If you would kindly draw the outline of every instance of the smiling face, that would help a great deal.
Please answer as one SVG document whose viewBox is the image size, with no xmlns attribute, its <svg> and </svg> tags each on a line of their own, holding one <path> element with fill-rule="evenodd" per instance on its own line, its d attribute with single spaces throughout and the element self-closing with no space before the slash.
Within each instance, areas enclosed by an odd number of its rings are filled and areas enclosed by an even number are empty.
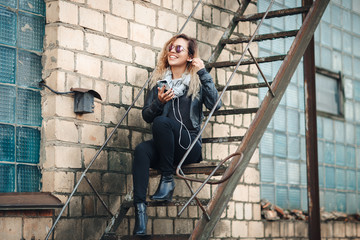
<svg viewBox="0 0 360 240">
<path fill-rule="evenodd" d="M 167 58 L 169 66 L 172 67 L 181 67 L 186 66 L 186 65 L 191 58 L 188 53 L 188 41 L 182 38 L 179 38 L 177 39 L 170 45 L 175 46 L 169 51 L 168 52 Z M 183 49 L 179 53 L 175 50 L 179 49 L 177 50 Z M 181 46 L 184 48 L 178 47 L 177 46 Z"/>
</svg>

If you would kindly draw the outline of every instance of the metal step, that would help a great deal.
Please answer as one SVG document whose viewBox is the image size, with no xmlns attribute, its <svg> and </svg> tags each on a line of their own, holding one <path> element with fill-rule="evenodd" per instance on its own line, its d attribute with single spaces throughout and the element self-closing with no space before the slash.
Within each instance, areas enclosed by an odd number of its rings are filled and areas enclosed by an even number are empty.
<svg viewBox="0 0 360 240">
<path fill-rule="evenodd" d="M 256 88 L 267 87 L 266 83 L 264 82 L 260 83 L 252 83 L 248 84 L 236 85 L 228 86 L 226 90 L 228 91 L 233 90 L 240 90 Z M 218 86 L 217 89 L 218 91 L 222 91 L 224 87 L 225 86 Z M 272 83 L 273 82 L 269 82 L 270 86 Z"/>
<path fill-rule="evenodd" d="M 295 8 L 284 9 L 273 11 L 269 11 L 268 14 L 265 19 L 275 18 L 280 17 L 293 15 L 300 14 L 308 12 L 308 11 L 310 7 L 299 7 Z M 240 16 L 235 17 L 234 21 L 240 22 L 249 21 L 255 21 L 259 20 L 263 17 L 265 13 L 255 13 L 257 14 L 252 14 Z"/>
<path fill-rule="evenodd" d="M 206 64 L 206 68 L 209 69 L 214 67 L 217 68 L 228 67 L 232 66 L 236 66 L 238 62 L 238 60 L 234 60 L 232 61 L 227 61 L 211 63 Z M 276 56 L 262 57 L 256 58 L 256 61 L 259 63 L 264 63 L 268 62 L 279 61 L 284 60 L 287 55 L 274 55 Z M 243 60 L 241 64 L 239 65 L 247 65 L 256 63 L 251 59 L 247 59 L 249 60 Z"/>
<path fill-rule="evenodd" d="M 208 175 L 216 168 L 217 164 L 218 163 L 201 162 L 203 163 L 197 163 L 184 165 L 181 170 L 185 173 L 183 174 L 204 174 Z M 154 169 L 150 169 L 150 172 L 149 170 L 150 177 L 158 176 L 162 173 L 158 170 Z M 224 173 L 226 168 L 223 166 L 222 166 L 215 172 L 214 176 L 218 176 L 223 174 Z M 204 138 L 203 141 L 204 143 Z"/>
<path fill-rule="evenodd" d="M 190 236 L 190 234 L 183 234 L 163 235 L 154 235 L 134 236 L 118 236 L 114 233 L 109 233 L 102 237 L 102 240 L 170 240 L 168 239 L 175 240 L 188 240 Z"/>
<path fill-rule="evenodd" d="M 272 33 L 268 34 L 258 35 L 254 37 L 253 41 L 255 42 L 267 40 L 271 40 L 275 39 L 291 37 L 295 37 L 298 31 L 299 30 L 291 30 L 293 31 L 288 31 Z M 241 36 L 241 37 L 230 39 L 224 39 L 220 41 L 223 44 L 231 44 L 246 43 L 250 41 L 251 37 L 252 36 Z"/>
<path fill-rule="evenodd" d="M 242 140 L 243 138 L 243 136 L 235 136 L 231 137 L 220 137 L 208 138 L 204 138 L 202 139 L 202 143 L 206 144 L 207 143 L 216 143 L 233 142 L 238 142 Z"/>
<path fill-rule="evenodd" d="M 224 110 L 219 110 L 214 112 L 213 116 L 226 115 L 244 114 L 248 114 L 255 113 L 257 112 L 258 108 L 246 108 L 242 109 L 238 109 Z M 205 111 L 204 114 L 206 116 L 208 116 L 210 111 Z"/>
</svg>

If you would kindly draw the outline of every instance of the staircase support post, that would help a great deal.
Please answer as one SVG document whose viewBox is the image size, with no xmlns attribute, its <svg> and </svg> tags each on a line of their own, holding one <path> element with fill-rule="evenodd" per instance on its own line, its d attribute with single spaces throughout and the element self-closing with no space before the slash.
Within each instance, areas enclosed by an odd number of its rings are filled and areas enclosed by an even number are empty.
<svg viewBox="0 0 360 240">
<path fill-rule="evenodd" d="M 320 211 L 319 196 L 318 158 L 317 135 L 316 89 L 315 78 L 315 67 L 314 44 L 314 36 L 310 42 L 306 50 L 303 58 L 305 102 L 306 149 L 307 173 L 307 180 L 308 210 L 309 217 L 308 224 L 308 235 L 310 240 L 314 240 L 321 239 Z M 308 6 L 313 4 L 313 0 L 302 0 L 303 6 Z M 304 19 L 306 15 L 304 13 L 303 18 Z"/>
<path fill-rule="evenodd" d="M 268 91 L 256 115 L 244 137 L 237 151 L 242 152 L 244 156 L 240 165 L 229 180 L 219 185 L 214 193 L 214 196 L 208 204 L 208 212 L 211 218 L 210 221 L 203 217 L 199 220 L 190 238 L 190 239 L 203 240 L 209 239 L 214 229 L 229 201 L 232 196 L 235 189 L 263 135 L 288 85 L 313 35 L 329 2 L 329 0 L 316 0 L 314 4 L 309 10 L 307 16 L 304 20 L 303 24 L 289 50 L 288 56 L 284 60 L 272 84 L 272 89 L 275 94 L 274 98 Z M 235 156 L 226 172 L 224 176 L 236 166 L 239 160 L 239 156 Z"/>
</svg>

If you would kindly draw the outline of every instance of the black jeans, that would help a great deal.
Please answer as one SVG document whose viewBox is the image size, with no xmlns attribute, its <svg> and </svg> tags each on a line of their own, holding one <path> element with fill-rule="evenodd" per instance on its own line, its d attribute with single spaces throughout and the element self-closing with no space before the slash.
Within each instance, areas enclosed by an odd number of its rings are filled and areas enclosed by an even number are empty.
<svg viewBox="0 0 360 240">
<path fill-rule="evenodd" d="M 175 166 L 179 163 L 186 151 L 179 144 L 179 139 L 180 123 L 167 117 L 159 116 L 154 119 L 152 128 L 153 138 L 154 139 L 140 143 L 136 148 L 134 153 L 133 170 L 134 203 L 142 203 L 146 202 L 146 195 L 149 179 L 149 167 L 159 169 L 163 175 L 173 174 L 175 170 Z M 187 157 L 184 163 L 186 164 L 193 163 L 197 163 L 201 161 L 201 144 L 197 142 Z M 183 127 L 181 134 L 181 145 L 186 148 L 190 143 L 187 131 Z M 192 142 L 195 136 L 191 136 L 191 140 Z"/>
</svg>

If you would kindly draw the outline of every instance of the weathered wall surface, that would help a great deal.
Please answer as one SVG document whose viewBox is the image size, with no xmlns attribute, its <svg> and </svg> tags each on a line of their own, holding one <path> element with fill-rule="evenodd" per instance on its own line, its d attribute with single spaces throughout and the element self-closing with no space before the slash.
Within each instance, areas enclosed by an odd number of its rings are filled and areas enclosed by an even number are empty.
<svg viewBox="0 0 360 240">
<path fill-rule="evenodd" d="M 155 66 L 159 52 L 164 43 L 179 30 L 197 2 L 190 0 L 153 0 L 149 1 L 131 0 L 77 0 L 65 1 L 46 1 L 46 24 L 43 61 L 43 78 L 49 86 L 58 91 L 68 91 L 72 88 L 80 87 L 96 90 L 101 96 L 103 101 L 95 100 L 94 113 L 79 115 L 74 114 L 73 95 L 57 95 L 44 88 L 42 107 L 43 116 L 41 160 L 43 168 L 43 191 L 51 192 L 64 202 L 74 187 L 82 172 L 140 90 Z M 142 121 L 141 110 L 144 100 L 143 93 L 130 113 L 92 167 L 87 176 L 113 212 L 115 213 L 127 194 L 132 194 L 131 166 L 133 150 L 138 143 L 151 138 L 150 125 Z M 261 220 L 258 160 L 258 152 L 256 151 L 229 204 L 214 232 L 214 239 L 248 239 L 277 237 L 294 239 L 306 237 L 305 223 L 289 222 L 275 222 L 271 223 Z M 102 233 L 109 217 L 100 202 L 94 195 L 84 180 L 56 228 L 55 239 L 97 239 Z M 207 0 L 202 4 L 183 32 L 198 40 L 201 58 L 207 61 L 238 6 L 238 2 L 233 0 Z M 149 218 L 148 234 L 190 233 L 201 215 L 201 210 L 196 207 L 189 207 L 180 218 L 176 217 L 178 207 L 158 207 L 148 209 Z M 244 134 L 251 121 L 252 115 L 222 116 L 214 117 L 204 133 L 204 137 L 238 136 Z M 250 107 L 258 106 L 257 90 L 226 92 L 223 101 L 223 109 Z M 237 143 L 224 143 L 203 145 L 203 158 L 208 161 L 214 161 L 225 158 L 237 148 Z M 255 66 L 243 66 L 233 80 L 232 84 L 257 82 L 257 70 Z M 221 55 L 219 60 L 232 60 L 240 56 L 243 46 L 237 45 L 226 48 Z M 231 74 L 231 69 L 219 69 L 210 71 L 217 85 L 224 85 Z M 118 229 L 119 234 L 131 234 L 134 222 L 132 210 Z M 256 29 L 254 24 L 245 23 L 238 26 L 234 34 L 243 34 L 248 35 Z M 177 181 L 175 196 L 191 196 L 186 186 L 182 181 Z M 207 187 L 200 193 L 199 198 L 209 199 L 216 187 Z M 152 179 L 149 188 L 150 194 L 155 191 L 158 179 Z M 257 12 L 256 2 L 250 4 L 246 13 Z M 337 237 L 335 229 L 325 237 Z M 257 47 L 253 46 L 252 53 L 257 54 Z M 22 233 L 25 239 L 26 230 Z"/>
</svg>

